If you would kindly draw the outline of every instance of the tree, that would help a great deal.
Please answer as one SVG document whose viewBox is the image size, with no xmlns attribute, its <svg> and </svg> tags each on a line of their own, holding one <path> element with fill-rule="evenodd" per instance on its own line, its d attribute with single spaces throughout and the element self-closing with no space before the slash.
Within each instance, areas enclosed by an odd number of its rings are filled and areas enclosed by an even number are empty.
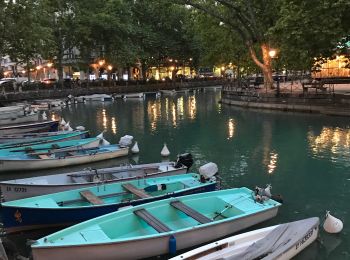
<svg viewBox="0 0 350 260">
<path fill-rule="evenodd" d="M 263 1 L 259 0 L 177 0 L 178 3 L 193 7 L 188 10 L 194 13 L 193 8 L 202 12 L 215 19 L 226 27 L 231 33 L 234 38 L 239 36 L 242 45 L 246 47 L 252 60 L 260 68 L 264 75 L 265 86 L 273 87 L 272 70 L 272 62 L 269 52 L 272 48 L 279 50 L 279 59 L 289 65 L 298 65 L 305 64 L 304 60 L 306 57 L 310 64 L 315 55 L 330 53 L 336 47 L 335 42 L 348 35 L 348 29 L 344 25 L 349 19 L 348 11 L 349 7 L 348 1 L 342 0 L 317 0 L 313 1 L 297 0 L 267 0 Z M 320 17 L 326 17 L 327 19 L 320 21 Z M 326 22 L 332 20 L 332 22 Z"/>
</svg>

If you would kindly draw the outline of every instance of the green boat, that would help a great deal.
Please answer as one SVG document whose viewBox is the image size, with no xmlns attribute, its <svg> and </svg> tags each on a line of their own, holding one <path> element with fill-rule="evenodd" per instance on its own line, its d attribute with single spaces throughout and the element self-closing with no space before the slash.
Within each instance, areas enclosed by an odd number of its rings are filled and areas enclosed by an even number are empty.
<svg viewBox="0 0 350 260">
<path fill-rule="evenodd" d="M 40 239 L 31 246 L 34 259 L 39 260 L 48 259 L 52 260 L 61 259 L 63 255 L 65 260 L 114 259 L 137 259 L 157 256 L 205 243 L 236 232 L 269 219 L 277 215 L 278 209 L 281 204 L 273 200 L 269 199 L 261 203 L 255 201 L 252 190 L 244 187 L 234 189 L 224 190 L 167 199 L 129 208 L 98 217 L 57 232 Z"/>
<path fill-rule="evenodd" d="M 5 149 L 19 148 L 19 147 L 35 145 L 39 144 L 43 144 L 56 142 L 60 142 L 70 140 L 74 140 L 88 138 L 89 136 L 89 132 L 87 131 L 71 131 L 73 132 L 64 133 L 52 136 L 48 136 L 39 138 L 27 139 L 22 138 L 21 140 L 5 142 L 4 143 L 0 143 L 0 150 Z"/>
<path fill-rule="evenodd" d="M 76 147 L 83 148 L 92 148 L 97 147 L 101 144 L 102 140 L 101 138 L 94 137 L 90 138 L 75 140 L 70 140 L 58 142 L 39 144 L 34 145 L 17 147 L 6 149 L 0 150 L 0 161 L 2 157 L 13 157 L 20 156 L 23 154 L 43 153 L 47 153 L 51 151 L 58 151 L 63 149 Z"/>
</svg>

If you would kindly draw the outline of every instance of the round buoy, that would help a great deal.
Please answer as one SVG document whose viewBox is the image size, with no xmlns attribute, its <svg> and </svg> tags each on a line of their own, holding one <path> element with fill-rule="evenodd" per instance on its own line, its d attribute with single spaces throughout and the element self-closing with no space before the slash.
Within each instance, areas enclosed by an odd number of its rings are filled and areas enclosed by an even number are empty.
<svg viewBox="0 0 350 260">
<path fill-rule="evenodd" d="M 83 126 L 78 126 L 77 125 L 76 130 L 81 131 L 85 131 L 85 127 Z"/>
<path fill-rule="evenodd" d="M 166 157 L 170 155 L 170 152 L 168 148 L 167 147 L 166 143 L 164 143 L 164 145 L 161 151 L 161 156 Z"/>
<path fill-rule="evenodd" d="M 270 198 L 271 198 L 272 195 L 271 192 L 272 187 L 271 184 L 268 184 L 266 188 L 265 189 L 265 195 Z"/>
<path fill-rule="evenodd" d="M 138 152 L 140 151 L 138 146 L 138 142 L 136 141 L 134 145 L 131 149 L 131 152 L 134 154 L 140 153 Z"/>
<path fill-rule="evenodd" d="M 340 233 L 343 228 L 343 224 L 341 220 L 331 215 L 329 211 L 326 211 L 325 221 L 324 222 L 323 227 L 326 232 L 331 233 Z"/>
</svg>

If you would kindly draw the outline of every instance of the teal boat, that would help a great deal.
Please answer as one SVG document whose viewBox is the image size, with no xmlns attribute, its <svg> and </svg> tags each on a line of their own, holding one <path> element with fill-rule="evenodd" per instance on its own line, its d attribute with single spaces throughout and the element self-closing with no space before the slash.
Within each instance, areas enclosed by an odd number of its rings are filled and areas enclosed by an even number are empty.
<svg viewBox="0 0 350 260">
<path fill-rule="evenodd" d="M 190 194 L 215 190 L 216 184 L 214 179 L 205 180 L 201 175 L 193 173 L 162 177 L 142 179 L 135 180 L 110 184 L 105 184 L 101 183 L 94 186 L 34 197 L 6 202 L 1 204 L 1 212 L 3 223 L 3 228 L 7 234 L 17 232 L 45 228 L 67 226 L 77 223 L 112 212 L 124 207 L 138 205 L 162 199 Z M 21 222 L 17 221 L 13 216 L 17 214 L 21 214 Z"/>
<path fill-rule="evenodd" d="M 281 204 L 273 200 L 269 199 L 261 203 L 255 201 L 252 190 L 244 187 L 233 189 L 216 191 L 167 199 L 125 209 L 95 218 L 49 235 L 38 240 L 31 246 L 34 259 L 39 260 L 49 259 L 54 260 L 62 259 L 63 255 L 65 260 L 120 259 L 137 259 L 157 256 L 205 243 L 236 232 L 269 219 L 277 215 L 278 209 Z"/>
<path fill-rule="evenodd" d="M 5 142 L 4 143 L 0 143 L 0 150 L 16 148 L 26 146 L 49 143 L 66 141 L 69 140 L 74 140 L 88 138 L 89 136 L 89 132 L 87 131 L 71 131 L 73 132 L 69 132 L 56 135 L 52 136 L 40 137 L 42 138 L 26 139 L 22 138 L 21 140 Z"/>
<path fill-rule="evenodd" d="M 45 153 L 56 150 L 60 150 L 68 148 L 76 147 L 83 148 L 91 148 L 99 146 L 102 142 L 102 138 L 94 137 L 90 138 L 75 140 L 71 140 L 40 144 L 38 144 L 27 146 L 16 147 L 5 149 L 0 150 L 0 162 L 3 157 L 11 157 L 15 156 L 16 157 L 22 154 Z"/>
</svg>

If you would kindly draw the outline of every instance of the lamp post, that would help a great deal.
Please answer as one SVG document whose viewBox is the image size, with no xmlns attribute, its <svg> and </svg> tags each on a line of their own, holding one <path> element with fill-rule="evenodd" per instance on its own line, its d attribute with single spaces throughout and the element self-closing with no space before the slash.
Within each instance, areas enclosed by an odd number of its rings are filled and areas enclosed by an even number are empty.
<svg viewBox="0 0 350 260">
<path fill-rule="evenodd" d="M 111 84 L 111 72 L 113 68 L 112 65 L 108 65 L 107 68 L 108 73 L 109 87 Z"/>
<path fill-rule="evenodd" d="M 51 72 L 51 68 L 53 65 L 53 63 L 49 62 L 48 64 L 47 62 L 48 72 L 48 78 L 51 78 L 51 74 L 50 76 Z"/>
<path fill-rule="evenodd" d="M 276 92 L 276 96 L 279 97 L 280 95 L 280 87 L 279 76 L 278 71 L 278 67 L 276 64 L 277 83 Z M 271 49 L 269 52 L 269 57 L 270 55 L 271 59 L 276 59 L 277 57 L 277 51 L 275 49 Z"/>
</svg>

